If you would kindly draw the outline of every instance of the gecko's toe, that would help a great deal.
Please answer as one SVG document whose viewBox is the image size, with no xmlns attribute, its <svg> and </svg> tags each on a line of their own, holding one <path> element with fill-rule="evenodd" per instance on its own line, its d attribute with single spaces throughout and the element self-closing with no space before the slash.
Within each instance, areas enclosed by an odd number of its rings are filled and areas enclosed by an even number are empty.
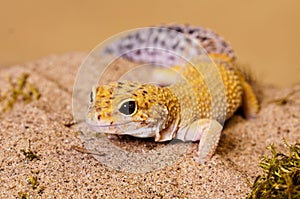
<svg viewBox="0 0 300 199">
<path fill-rule="evenodd" d="M 200 157 L 198 154 L 197 156 L 193 157 L 193 160 L 198 163 L 200 164 L 204 164 L 211 160 L 211 157 L 201 158 Z"/>
</svg>

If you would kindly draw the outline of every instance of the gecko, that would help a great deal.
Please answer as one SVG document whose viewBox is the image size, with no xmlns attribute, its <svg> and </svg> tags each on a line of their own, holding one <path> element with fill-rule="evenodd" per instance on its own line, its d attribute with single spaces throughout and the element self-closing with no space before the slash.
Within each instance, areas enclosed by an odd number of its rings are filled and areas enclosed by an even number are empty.
<svg viewBox="0 0 300 199">
<path fill-rule="evenodd" d="M 198 151 L 195 160 L 201 163 L 205 162 L 212 157 L 217 147 L 223 127 L 219 121 L 212 117 L 212 100 L 210 95 L 209 88 L 193 66 L 188 66 L 181 69 L 181 74 L 189 84 L 184 84 L 180 81 L 165 86 L 148 83 L 143 83 L 131 81 L 119 81 L 93 87 L 90 97 L 90 105 L 87 112 L 86 121 L 90 128 L 98 132 L 119 135 L 129 135 L 140 138 L 153 137 L 156 142 L 162 142 L 177 139 L 184 141 L 199 141 Z M 180 52 L 184 51 L 192 57 L 196 54 L 207 53 L 216 66 L 218 73 L 210 77 L 214 80 L 218 75 L 224 84 L 226 100 L 224 104 L 215 104 L 214 106 L 220 105 L 219 110 L 225 112 L 225 119 L 229 119 L 241 106 L 247 119 L 255 116 L 259 110 L 259 103 L 250 85 L 239 70 L 235 63 L 236 57 L 229 43 L 212 31 L 201 27 L 195 27 L 187 25 L 162 25 L 158 29 L 137 31 L 124 37 L 107 47 L 104 53 L 120 54 L 127 59 L 138 62 L 164 62 L 170 65 L 175 71 L 182 66 L 182 61 L 172 54 L 166 54 L 150 49 L 134 49 L 142 43 L 153 44 L 157 47 L 161 47 Z M 188 35 L 193 42 L 185 40 L 176 41 L 176 36 L 166 40 L 167 35 L 177 33 Z M 186 49 L 188 45 L 195 41 L 201 44 L 205 51 L 201 51 Z M 133 49 L 129 54 L 123 54 L 128 48 Z M 191 98 L 191 90 L 196 94 Z"/>
</svg>

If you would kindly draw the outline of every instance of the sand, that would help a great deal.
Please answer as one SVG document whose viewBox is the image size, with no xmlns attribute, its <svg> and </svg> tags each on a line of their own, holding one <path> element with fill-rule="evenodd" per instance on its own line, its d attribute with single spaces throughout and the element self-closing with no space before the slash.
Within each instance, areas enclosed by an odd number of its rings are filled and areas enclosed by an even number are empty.
<svg viewBox="0 0 300 199">
<path fill-rule="evenodd" d="M 91 154 L 74 150 L 84 146 L 72 123 L 72 91 L 76 74 L 80 64 L 87 55 L 86 53 L 69 53 L 58 56 L 51 56 L 32 62 L 0 69 L 0 90 L 3 92 L 10 89 L 5 79 L 7 75 L 18 77 L 24 72 L 31 74 L 28 81 L 39 89 L 41 95 L 40 99 L 27 104 L 21 101 L 17 102 L 11 111 L 1 114 L 0 143 L 0 198 L 19 198 L 22 194 L 31 198 L 245 198 L 250 191 L 250 187 L 248 181 L 253 182 L 260 171 L 257 165 L 260 156 L 270 153 L 265 149 L 272 142 L 279 150 L 283 148 L 282 137 L 292 144 L 300 140 L 300 84 L 289 88 L 281 89 L 268 85 L 259 85 L 256 89 L 260 94 L 262 108 L 256 119 L 245 120 L 240 114 L 234 115 L 226 124 L 216 153 L 210 161 L 202 165 L 194 162 L 193 158 L 197 149 L 197 143 L 191 144 L 191 150 L 181 156 L 176 163 L 159 170 L 140 174 L 118 171 L 104 165 L 95 159 Z M 27 150 L 30 139 L 30 150 L 38 155 L 39 159 L 28 160 L 20 150 Z M 281 105 L 269 101 L 282 98 L 292 91 L 297 91 L 287 99 L 286 104 Z M 29 177 L 37 177 L 38 183 L 34 189 L 28 181 Z M 127 143 L 138 147 L 148 140 Z"/>
</svg>

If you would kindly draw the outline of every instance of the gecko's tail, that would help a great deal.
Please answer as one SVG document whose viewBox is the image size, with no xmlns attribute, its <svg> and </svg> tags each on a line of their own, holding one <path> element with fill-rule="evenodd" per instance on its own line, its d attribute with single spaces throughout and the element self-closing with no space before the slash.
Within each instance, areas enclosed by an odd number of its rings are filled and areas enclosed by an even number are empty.
<svg viewBox="0 0 300 199">
<path fill-rule="evenodd" d="M 239 72 L 243 77 L 245 81 L 249 83 L 251 86 L 255 86 L 256 85 L 258 81 L 257 80 L 256 74 L 252 71 L 250 66 L 246 64 L 238 63 L 240 62 L 235 62 L 235 66 L 236 65 Z"/>
<path fill-rule="evenodd" d="M 256 117 L 257 113 L 259 112 L 260 106 L 259 100 L 258 96 L 259 92 L 256 88 L 258 86 L 256 78 L 254 74 L 250 69 L 251 68 L 244 65 L 238 64 L 237 63 L 241 79 L 242 79 L 243 95 L 242 102 L 242 106 L 243 112 L 246 118 L 252 118 Z"/>
<path fill-rule="evenodd" d="M 243 90 L 242 106 L 244 114 L 247 119 L 256 117 L 257 113 L 258 113 L 260 108 L 258 100 L 252 88 L 248 82 L 244 81 L 242 82 Z"/>
</svg>

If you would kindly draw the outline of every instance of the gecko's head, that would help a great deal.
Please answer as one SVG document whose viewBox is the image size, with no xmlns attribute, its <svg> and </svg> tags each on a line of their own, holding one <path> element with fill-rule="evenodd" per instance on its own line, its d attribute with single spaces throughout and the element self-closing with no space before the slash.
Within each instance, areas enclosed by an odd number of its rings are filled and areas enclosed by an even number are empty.
<svg viewBox="0 0 300 199">
<path fill-rule="evenodd" d="M 158 86 L 150 84 L 142 84 L 135 82 L 120 82 L 94 87 L 90 97 L 90 105 L 87 116 L 87 122 L 92 129 L 98 132 L 123 135 L 124 134 L 131 135 L 137 137 L 154 137 L 156 133 L 168 127 L 173 121 L 179 110 L 177 98 L 166 88 L 162 88 Z"/>
</svg>

